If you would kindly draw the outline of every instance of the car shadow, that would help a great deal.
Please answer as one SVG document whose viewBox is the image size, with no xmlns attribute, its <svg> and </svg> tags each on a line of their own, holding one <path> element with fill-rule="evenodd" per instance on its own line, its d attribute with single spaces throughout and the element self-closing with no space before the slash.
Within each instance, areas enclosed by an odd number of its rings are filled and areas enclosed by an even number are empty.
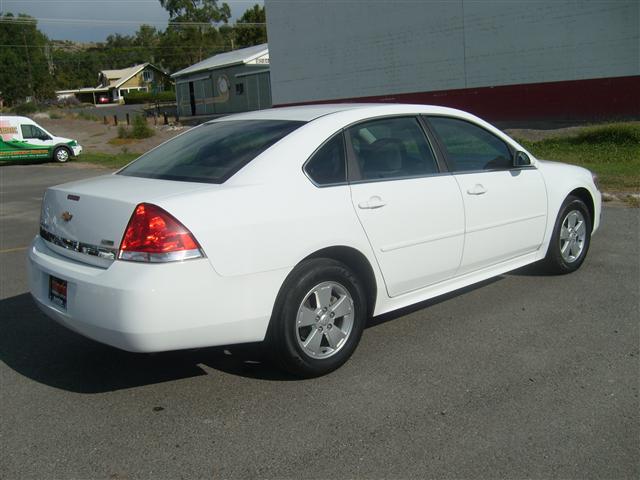
<svg viewBox="0 0 640 480">
<path fill-rule="evenodd" d="M 205 375 L 207 367 L 234 375 L 265 380 L 285 381 L 296 379 L 280 371 L 265 360 L 264 353 L 259 345 L 246 345 L 230 347 L 217 347 L 150 354 L 130 353 L 90 340 L 59 325 L 39 311 L 29 294 L 23 294 L 0 301 L 0 360 L 20 374 L 40 383 L 65 390 L 80 393 L 97 393 L 130 388 Z"/>
<path fill-rule="evenodd" d="M 45 316 L 37 307 L 28 293 L 0 300 L 0 360 L 16 372 L 39 383 L 72 392 L 88 394 L 100 393 L 207 375 L 207 368 L 233 375 L 265 381 L 295 381 L 299 379 L 280 370 L 270 362 L 262 344 L 256 344 L 206 348 L 149 354 L 130 353 L 90 340 L 59 325 Z M 367 328 L 375 327 L 400 317 L 456 297 L 504 278 L 500 276 L 396 311 L 369 319 Z"/>
<path fill-rule="evenodd" d="M 554 275 L 547 270 L 545 266 L 539 263 L 533 263 L 507 273 L 506 276 L 522 276 L 541 277 L 545 277 L 552 276 Z"/>
</svg>

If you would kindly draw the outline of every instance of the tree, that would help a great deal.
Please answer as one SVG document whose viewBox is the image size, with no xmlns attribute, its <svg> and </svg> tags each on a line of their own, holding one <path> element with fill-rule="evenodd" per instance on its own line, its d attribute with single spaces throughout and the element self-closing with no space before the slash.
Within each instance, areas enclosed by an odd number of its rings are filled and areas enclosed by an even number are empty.
<svg viewBox="0 0 640 480">
<path fill-rule="evenodd" d="M 225 1 L 219 8 L 217 0 L 159 0 L 162 7 L 168 11 L 172 22 L 194 22 L 205 23 L 222 22 L 227 23 L 231 15 L 230 7 Z"/>
<path fill-rule="evenodd" d="M 162 6 L 169 12 L 170 18 L 169 24 L 162 36 L 160 43 L 162 55 L 162 65 L 170 71 L 174 72 L 192 64 L 199 62 L 216 53 L 224 50 L 222 39 L 213 23 L 222 22 L 227 23 L 231 15 L 230 9 L 227 3 L 223 3 L 219 6 L 217 0 L 159 0 Z"/>
<path fill-rule="evenodd" d="M 251 8 L 247 9 L 242 16 L 236 23 L 235 30 L 235 40 L 239 48 L 262 44 L 267 42 L 266 15 L 264 6 L 256 4 Z"/>
<path fill-rule="evenodd" d="M 54 97 L 52 72 L 53 66 L 48 38 L 38 30 L 36 20 L 26 15 L 19 14 L 17 18 L 8 13 L 0 16 L 0 81 L 0 94 L 8 104 L 14 104 L 22 101 L 27 97 L 32 97 L 37 100 L 44 100 Z"/>
<path fill-rule="evenodd" d="M 160 32 L 154 27 L 147 25 L 141 25 L 138 31 L 136 32 L 133 44 L 138 51 L 138 55 L 146 62 L 155 63 L 157 52 L 157 48 L 160 42 Z"/>
</svg>

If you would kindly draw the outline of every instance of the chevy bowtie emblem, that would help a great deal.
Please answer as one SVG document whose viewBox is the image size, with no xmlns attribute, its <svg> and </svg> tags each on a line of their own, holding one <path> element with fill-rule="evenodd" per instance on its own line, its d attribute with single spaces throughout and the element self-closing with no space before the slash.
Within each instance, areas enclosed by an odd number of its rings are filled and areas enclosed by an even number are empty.
<svg viewBox="0 0 640 480">
<path fill-rule="evenodd" d="M 61 219 L 65 221 L 65 222 L 69 222 L 73 217 L 73 216 L 70 212 L 66 211 L 61 214 Z"/>
</svg>

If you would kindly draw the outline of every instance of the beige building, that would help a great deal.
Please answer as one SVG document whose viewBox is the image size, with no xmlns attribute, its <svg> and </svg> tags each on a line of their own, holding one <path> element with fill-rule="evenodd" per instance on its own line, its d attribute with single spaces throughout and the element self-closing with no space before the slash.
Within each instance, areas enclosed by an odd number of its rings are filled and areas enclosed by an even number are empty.
<svg viewBox="0 0 640 480">
<path fill-rule="evenodd" d="M 100 104 L 124 103 L 124 98 L 128 93 L 137 91 L 158 92 L 168 89 L 172 83 L 171 77 L 157 67 L 149 63 L 146 63 L 123 69 L 115 70 L 104 70 L 99 72 L 99 86 L 68 90 L 61 90 L 56 92 L 59 101 L 74 96 L 80 101 L 89 103 Z"/>
</svg>

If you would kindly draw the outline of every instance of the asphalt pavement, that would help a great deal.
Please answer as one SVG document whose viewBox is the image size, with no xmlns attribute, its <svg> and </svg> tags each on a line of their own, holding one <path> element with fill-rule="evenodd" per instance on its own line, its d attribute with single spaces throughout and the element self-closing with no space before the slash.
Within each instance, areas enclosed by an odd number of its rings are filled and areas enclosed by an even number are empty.
<svg viewBox="0 0 640 480">
<path fill-rule="evenodd" d="M 594 237 L 587 260 L 579 272 L 566 276 L 541 276 L 532 268 L 521 270 L 390 315 L 372 319 L 353 358 L 342 368 L 327 376 L 310 380 L 295 380 L 262 362 L 258 348 L 207 349 L 149 355 L 127 353 L 90 341 L 55 324 L 38 311 L 28 294 L 24 267 L 26 247 L 37 229 L 40 199 L 46 186 L 107 172 L 74 164 L 0 167 L 0 478 L 165 479 L 194 478 L 434 478 L 635 479 L 640 477 L 639 378 L 639 349 L 640 209 L 605 206 L 601 231 Z"/>
</svg>

